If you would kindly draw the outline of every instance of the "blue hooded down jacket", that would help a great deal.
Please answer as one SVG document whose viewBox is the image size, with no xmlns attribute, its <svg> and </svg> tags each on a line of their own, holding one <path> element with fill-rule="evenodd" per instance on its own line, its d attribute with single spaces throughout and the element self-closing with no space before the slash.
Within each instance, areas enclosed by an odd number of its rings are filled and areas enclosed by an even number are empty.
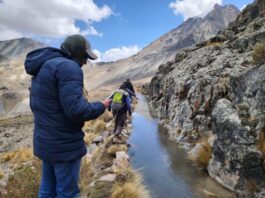
<svg viewBox="0 0 265 198">
<path fill-rule="evenodd" d="M 82 128 L 85 121 L 95 119 L 105 112 L 105 106 L 100 102 L 92 103 L 88 103 L 83 96 L 83 72 L 79 64 L 76 63 L 68 54 L 61 50 L 53 48 L 43 48 L 30 52 L 27 56 L 25 62 L 25 71 L 32 76 L 32 79 L 30 95 L 30 106 L 34 116 L 34 136 L 33 140 L 34 154 L 41 159 L 52 162 L 61 162 L 74 160 L 80 158 L 86 154 L 86 147 L 83 139 L 84 135 Z"/>
</svg>

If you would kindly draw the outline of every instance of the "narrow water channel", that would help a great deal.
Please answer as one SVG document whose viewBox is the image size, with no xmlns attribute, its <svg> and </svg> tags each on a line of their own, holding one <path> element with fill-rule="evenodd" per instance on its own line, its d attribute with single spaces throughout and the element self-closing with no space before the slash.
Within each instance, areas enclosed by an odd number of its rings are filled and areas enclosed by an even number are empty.
<svg viewBox="0 0 265 198">
<path fill-rule="evenodd" d="M 157 119 L 152 118 L 149 112 L 148 104 L 144 96 L 139 95 L 139 102 L 133 115 L 133 119 L 132 123 L 133 127 L 133 132 L 129 141 L 132 146 L 129 151 L 132 166 L 143 174 L 144 183 L 150 192 L 151 192 L 152 198 L 198 198 L 205 197 L 205 191 L 211 192 L 222 198 L 232 197 L 232 194 L 217 183 L 206 174 L 199 172 L 186 157 L 186 153 L 176 142 L 169 140 L 167 133 L 163 127 L 159 126 Z"/>
</svg>

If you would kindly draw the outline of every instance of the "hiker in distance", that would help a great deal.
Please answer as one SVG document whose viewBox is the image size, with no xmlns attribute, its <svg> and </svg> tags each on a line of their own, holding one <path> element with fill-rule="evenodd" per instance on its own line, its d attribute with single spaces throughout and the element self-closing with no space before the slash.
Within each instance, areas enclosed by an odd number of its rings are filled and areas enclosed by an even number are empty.
<svg viewBox="0 0 265 198">
<path fill-rule="evenodd" d="M 133 86 L 129 78 L 124 82 L 123 83 L 127 90 L 126 90 L 129 94 L 131 98 L 134 97 L 136 98 L 136 94 Z"/>
<path fill-rule="evenodd" d="M 118 90 L 114 92 L 112 96 L 110 98 L 112 99 L 111 104 L 109 107 L 109 111 L 112 111 L 115 122 L 114 133 L 115 137 L 118 137 L 121 133 L 127 119 L 127 113 L 128 111 L 130 117 L 132 113 L 131 104 L 131 99 L 130 95 L 127 90 L 126 86 L 123 83 Z"/>
<path fill-rule="evenodd" d="M 34 155 L 42 160 L 42 177 L 39 194 L 39 198 L 75 198 L 80 196 L 78 184 L 81 158 L 86 154 L 87 150 L 83 139 L 84 135 L 82 129 L 84 122 L 90 120 L 98 118 L 110 104 L 111 100 L 107 99 L 101 102 L 90 103 L 86 101 L 83 95 L 83 72 L 81 67 L 86 64 L 88 59 L 94 60 L 98 57 L 92 51 L 89 43 L 85 38 L 80 35 L 73 35 L 66 38 L 59 49 L 49 47 L 36 50 L 29 53 L 26 58 L 25 65 L 26 72 L 32 76 L 30 96 L 30 106 L 34 116 L 34 136 L 33 141 Z"/>
</svg>

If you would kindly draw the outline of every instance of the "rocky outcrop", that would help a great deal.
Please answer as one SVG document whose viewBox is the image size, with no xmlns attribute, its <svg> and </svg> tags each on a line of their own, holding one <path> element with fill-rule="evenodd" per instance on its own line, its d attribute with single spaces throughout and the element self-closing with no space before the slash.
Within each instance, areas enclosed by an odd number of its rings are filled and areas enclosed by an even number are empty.
<svg viewBox="0 0 265 198">
<path fill-rule="evenodd" d="M 253 122 L 252 124 L 247 124 L 243 122 L 242 118 L 240 118 L 240 113 L 232 103 L 232 102 L 226 99 L 220 99 L 217 103 L 212 113 L 213 127 L 213 131 L 217 136 L 214 143 L 212 158 L 208 166 L 208 170 L 210 175 L 226 187 L 232 190 L 236 190 L 236 193 L 241 196 L 254 196 L 251 191 L 251 189 L 247 189 L 249 182 L 255 183 L 256 186 L 264 186 L 265 171 L 264 171 L 262 155 L 257 149 L 257 139 L 256 126 L 257 122 Z M 246 191 L 241 192 L 242 188 Z"/>
<path fill-rule="evenodd" d="M 235 21 L 230 24 L 228 29 L 224 30 L 208 41 L 200 43 L 177 54 L 173 60 L 160 66 L 158 71 L 150 84 L 145 86 L 144 90 L 149 97 L 151 106 L 156 114 L 169 129 L 170 136 L 191 149 L 198 138 L 214 134 L 215 139 L 212 145 L 212 157 L 208 165 L 208 173 L 219 182 L 236 193 L 237 197 L 251 197 L 265 187 L 264 157 L 257 147 L 259 134 L 264 129 L 265 115 L 264 107 L 265 93 L 264 87 L 265 81 L 265 64 L 255 65 L 252 58 L 253 48 L 255 44 L 265 41 L 265 28 L 264 1 L 256 0 L 253 4 L 249 5 Z"/>
</svg>

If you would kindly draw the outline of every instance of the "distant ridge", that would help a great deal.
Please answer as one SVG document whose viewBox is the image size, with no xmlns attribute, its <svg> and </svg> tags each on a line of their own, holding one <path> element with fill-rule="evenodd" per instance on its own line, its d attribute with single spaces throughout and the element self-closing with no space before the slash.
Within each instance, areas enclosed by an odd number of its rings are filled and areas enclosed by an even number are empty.
<svg viewBox="0 0 265 198">
<path fill-rule="evenodd" d="M 93 68 L 97 75 L 103 75 L 95 78 L 101 79 L 101 82 L 94 83 L 97 79 L 93 81 L 94 88 L 101 85 L 105 85 L 117 83 L 127 78 L 140 79 L 153 76 L 161 64 L 173 59 L 177 51 L 203 41 L 207 40 L 216 35 L 219 31 L 224 29 L 228 26 L 230 22 L 234 21 L 240 12 L 235 6 L 231 5 L 222 6 L 218 5 L 215 5 L 212 11 L 208 13 L 205 17 L 194 17 L 187 20 L 178 27 L 163 35 L 159 38 L 148 45 L 141 51 L 135 55 L 125 59 L 110 63 L 101 63 L 97 65 L 103 70 L 111 70 L 112 75 L 107 75 L 103 72 L 99 72 L 97 66 Z M 94 79 L 95 75 L 90 68 L 87 72 L 88 76 L 88 81 Z"/>
<path fill-rule="evenodd" d="M 8 58 L 13 58 L 19 56 L 23 56 L 27 53 L 35 49 L 47 46 L 47 45 L 37 41 L 27 38 L 20 38 L 16 39 L 8 40 L 4 41 L 0 41 L 0 55 L 5 57 Z"/>
</svg>

